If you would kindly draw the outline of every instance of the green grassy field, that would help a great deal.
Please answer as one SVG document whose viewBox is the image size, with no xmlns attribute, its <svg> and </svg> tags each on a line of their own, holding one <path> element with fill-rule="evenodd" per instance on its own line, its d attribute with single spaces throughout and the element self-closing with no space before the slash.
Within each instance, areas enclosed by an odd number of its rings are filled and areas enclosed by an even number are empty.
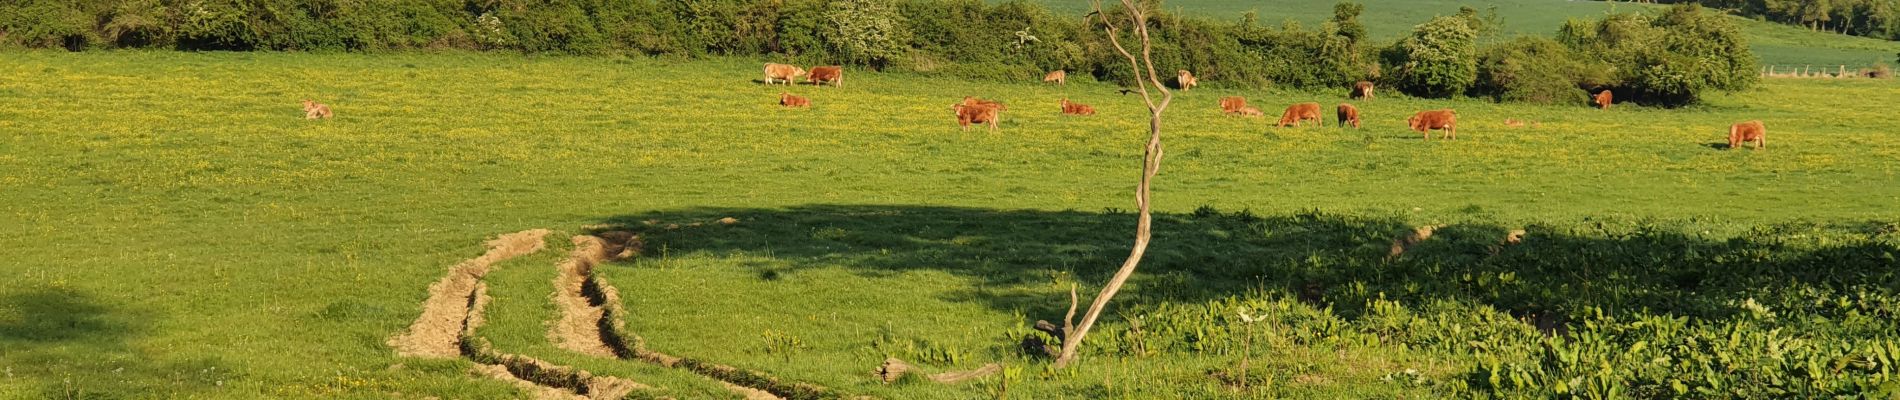
<svg viewBox="0 0 1900 400">
<path fill-rule="evenodd" d="M 0 65 L 0 244 L 0 398 L 506 398 L 524 395 L 508 384 L 469 376 L 466 361 L 401 359 L 383 343 L 414 320 L 428 284 L 498 234 L 539 227 L 574 233 L 594 224 L 624 225 L 647 235 L 643 256 L 601 270 L 621 291 L 630 327 L 656 348 L 885 399 L 1248 397 L 1327 398 L 1539 395 L 1559 382 L 1578 390 L 1602 379 L 1633 397 L 1670 397 L 1672 382 L 1709 397 L 1785 397 L 1894 390 L 1889 350 L 1897 340 L 1900 165 L 1887 105 L 1900 100 L 1900 84 L 1890 80 L 1777 80 L 1688 109 L 1554 107 L 1386 97 L 1362 104 L 1366 128 L 1270 128 L 1267 120 L 1222 117 L 1215 99 L 1236 94 L 1269 111 L 1301 101 L 1341 102 L 1343 93 L 1196 91 L 1181 94 L 1167 118 L 1167 159 L 1154 193 L 1161 216 L 1150 260 L 1091 340 L 1080 368 L 1058 371 L 1015 347 L 1036 319 L 1059 319 L 1070 283 L 1091 294 L 1126 249 L 1143 126 L 1138 100 L 1101 84 L 1013 85 L 855 71 L 843 89 L 756 85 L 758 61 L 528 57 L 487 54 L 328 54 L 115 52 L 15 52 Z M 682 399 L 724 395 L 714 383 L 684 372 L 563 352 L 542 341 L 554 262 L 568 250 L 558 233 L 547 251 L 506 263 L 488 278 L 496 297 L 484 333 L 498 348 L 658 385 Z M 878 384 L 868 372 L 889 355 L 938 371 L 1001 362 L 1010 373 L 963 385 Z M 1009 103 L 1001 133 L 957 130 L 948 106 L 967 94 Z M 1402 123 L 1415 109 L 1457 108 L 1459 140 L 1423 142 Z M 1771 150 L 1720 151 L 1728 123 L 1766 120 Z M 1394 236 L 1424 224 L 1444 225 L 1438 236 L 1395 260 L 1384 258 Z M 335 106 L 334 120 L 305 121 L 296 101 L 310 96 Z M 1060 117 L 1055 102 L 1064 97 L 1100 108 L 1097 117 Z M 782 90 L 812 97 L 810 110 L 782 110 L 772 103 Z M 1519 319 L 1567 326 L 1568 339 L 1548 339 Z M 1236 375 L 1245 337 L 1253 337 L 1245 390 Z M 1523 246 L 1497 246 L 1506 229 L 1530 231 Z M 1233 316 L 1239 309 L 1268 317 L 1249 330 Z M 1506 117 L 1541 122 L 1537 128 L 1506 128 Z M 726 216 L 740 224 L 690 226 Z"/>
<path fill-rule="evenodd" d="M 1366 8 L 1361 20 L 1374 38 L 1384 41 L 1395 40 L 1435 15 L 1453 15 L 1463 6 L 1471 6 L 1485 12 L 1493 6 L 1505 24 L 1501 31 L 1506 35 L 1550 35 L 1556 32 L 1566 20 L 1574 18 L 1600 18 L 1604 13 L 1641 11 L 1656 7 L 1625 2 L 1516 0 L 1467 1 L 1462 0 L 1358 0 Z M 1841 65 L 1854 69 L 1878 63 L 1892 64 L 1900 50 L 1900 42 L 1809 31 L 1803 28 L 1737 17 L 1736 20 L 1747 34 L 1753 49 L 1763 64 L 1786 68 L 1804 66 L 1836 68 Z M 1248 1 L 1211 0 L 1170 0 L 1163 6 L 1168 10 L 1221 21 L 1237 21 L 1241 14 L 1254 11 L 1263 24 L 1276 25 L 1284 21 L 1293 21 L 1314 29 L 1331 17 L 1334 0 Z M 1043 5 L 1058 13 L 1079 14 L 1087 12 L 1088 2 L 1044 1 Z"/>
</svg>

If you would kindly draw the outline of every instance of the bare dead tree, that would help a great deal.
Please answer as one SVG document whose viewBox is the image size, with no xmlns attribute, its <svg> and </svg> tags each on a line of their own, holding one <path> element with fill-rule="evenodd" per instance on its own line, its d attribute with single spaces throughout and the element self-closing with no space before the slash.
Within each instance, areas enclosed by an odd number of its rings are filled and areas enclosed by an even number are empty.
<svg viewBox="0 0 1900 400">
<path fill-rule="evenodd" d="M 1171 102 L 1174 94 L 1161 83 L 1153 61 L 1147 11 L 1136 4 L 1138 0 L 1120 0 L 1127 15 L 1131 39 L 1139 39 L 1141 55 L 1139 59 L 1120 43 L 1121 28 L 1103 8 L 1100 0 L 1092 1 L 1091 18 L 1099 18 L 1108 39 L 1117 51 L 1127 59 L 1135 75 L 1136 86 L 1150 113 L 1149 138 L 1144 153 L 1142 174 L 1136 192 L 1139 214 L 1135 240 L 1130 254 L 1120 268 L 1093 300 L 1079 325 L 1072 324 L 1077 300 L 1073 287 L 1071 293 L 1071 305 L 1059 335 L 1062 347 L 1054 364 L 1060 369 L 1074 361 L 1077 349 L 1108 303 L 1135 271 L 1143 257 L 1150 241 L 1152 224 L 1150 194 L 1151 182 L 1158 172 L 1163 154 L 1161 138 L 1162 115 Z M 1157 102 L 1150 89 L 1160 92 L 1161 98 Z"/>
</svg>

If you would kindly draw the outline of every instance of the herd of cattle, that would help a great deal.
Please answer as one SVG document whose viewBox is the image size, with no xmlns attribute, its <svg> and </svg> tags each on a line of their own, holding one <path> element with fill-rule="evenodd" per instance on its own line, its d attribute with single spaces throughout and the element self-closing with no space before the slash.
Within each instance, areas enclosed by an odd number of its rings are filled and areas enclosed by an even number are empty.
<svg viewBox="0 0 1900 400">
<path fill-rule="evenodd" d="M 768 63 L 764 65 L 765 84 L 782 83 L 790 85 L 800 76 L 806 76 L 809 84 L 841 86 L 843 70 L 840 66 L 816 66 L 809 71 L 793 65 Z M 958 123 L 966 132 L 971 125 L 986 125 L 993 132 L 999 129 L 1000 114 L 1007 109 L 1002 103 L 973 97 L 966 97 L 951 107 Z M 1444 139 L 1455 140 L 1458 115 L 1454 109 L 1420 110 L 1407 119 L 1407 125 L 1411 130 L 1423 133 L 1426 140 L 1431 140 L 1431 130 L 1442 130 Z M 1309 121 L 1324 126 L 1320 103 L 1308 102 L 1291 105 L 1284 110 L 1276 125 L 1280 127 L 1298 127 Z M 1765 148 L 1764 127 L 1760 120 L 1752 120 L 1730 126 L 1729 149 L 1751 142 L 1758 149 Z M 1223 114 L 1247 117 L 1265 116 L 1261 110 L 1247 105 L 1245 98 L 1238 96 L 1225 96 L 1218 101 L 1219 108 Z M 1349 103 L 1340 103 L 1335 107 L 1336 127 L 1361 128 L 1361 114 L 1359 108 Z M 1067 115 L 1088 116 L 1097 113 L 1093 107 L 1063 98 L 1059 102 L 1061 113 Z M 1375 99 L 1375 83 L 1360 80 L 1350 88 L 1347 98 L 1365 100 Z M 1184 91 L 1198 86 L 1198 80 L 1189 70 L 1179 70 L 1175 78 L 1176 87 Z M 798 108 L 811 106 L 810 99 L 788 93 L 781 93 L 779 99 L 781 106 Z M 1591 97 L 1592 103 L 1601 109 L 1608 110 L 1614 101 L 1611 90 L 1602 90 Z M 1067 72 L 1062 69 L 1046 73 L 1042 82 L 1066 85 Z M 1505 125 L 1511 127 L 1542 126 L 1535 122 L 1506 119 Z"/>
<path fill-rule="evenodd" d="M 840 66 L 815 66 L 808 71 L 795 65 L 768 63 L 764 65 L 764 83 L 793 85 L 798 77 L 804 76 L 809 84 L 842 87 L 844 69 Z M 999 129 L 1000 114 L 1007 109 L 1002 103 L 973 97 L 966 97 L 952 107 L 958 123 L 966 132 L 971 125 L 987 125 L 992 133 Z M 1418 111 L 1406 120 L 1411 130 L 1423 133 L 1426 140 L 1431 139 L 1431 130 L 1443 130 L 1443 139 L 1456 140 L 1457 113 L 1450 109 Z M 1728 140 L 1730 149 L 1752 142 L 1756 149 L 1765 149 L 1765 125 L 1757 119 L 1731 125 Z M 1276 125 L 1280 127 L 1300 126 L 1309 121 L 1324 126 L 1320 103 L 1309 102 L 1291 105 L 1285 109 Z M 1219 108 L 1224 114 L 1247 117 L 1264 116 L 1263 111 L 1248 105 L 1242 96 L 1228 96 L 1220 99 Z M 1358 128 L 1362 125 L 1360 110 L 1349 102 L 1336 105 L 1336 126 Z M 333 114 L 329 106 L 305 98 L 302 102 L 307 119 L 331 118 Z M 1097 114 L 1094 107 L 1064 99 L 1058 104 L 1063 115 L 1089 116 Z M 1348 99 L 1371 100 L 1375 97 L 1375 85 L 1368 81 L 1358 81 L 1349 89 Z M 785 107 L 802 108 L 811 106 L 811 99 L 782 91 L 779 96 L 779 104 Z M 1198 80 L 1189 70 L 1179 70 L 1176 77 L 1176 86 L 1184 92 L 1198 86 Z M 1592 97 L 1592 103 L 1606 111 L 1614 101 L 1610 90 L 1602 90 Z M 1062 69 L 1046 73 L 1043 82 L 1065 85 L 1067 73 Z M 1507 118 L 1504 125 L 1512 127 L 1526 127 L 1526 122 Z"/>
<path fill-rule="evenodd" d="M 811 70 L 788 64 L 767 63 L 766 68 L 766 83 L 784 83 L 790 85 L 801 76 L 806 76 L 806 82 L 812 85 L 831 85 L 844 88 L 844 66 L 811 66 Z M 1001 102 L 964 96 L 962 101 L 950 106 L 964 131 L 969 131 L 969 125 L 990 125 L 990 131 L 994 133 L 1004 111 L 1010 109 Z M 1406 127 L 1425 135 L 1425 140 L 1431 140 L 1431 131 L 1444 131 L 1444 138 L 1457 141 L 1457 111 L 1447 110 L 1423 110 L 1406 119 Z M 1767 130 L 1758 119 L 1729 125 L 1729 149 L 1753 142 L 1756 148 L 1767 148 Z M 1299 127 L 1309 121 L 1325 126 L 1319 102 L 1301 102 L 1287 107 L 1279 120 L 1278 127 Z M 1230 116 L 1264 116 L 1258 107 L 1247 106 L 1244 97 L 1221 97 L 1219 111 Z M 1359 107 L 1341 101 L 1334 111 L 1339 127 L 1359 127 Z M 330 106 L 304 98 L 304 119 L 334 118 Z M 1062 98 L 1062 114 L 1069 116 L 1094 116 L 1094 106 Z M 1374 82 L 1356 82 L 1347 95 L 1350 99 L 1374 100 Z M 812 100 L 789 93 L 779 93 L 779 104 L 788 108 L 809 108 Z M 1188 70 L 1178 70 L 1173 80 L 1184 92 L 1200 84 Z M 1603 110 L 1608 110 L 1613 98 L 1607 89 L 1597 93 L 1590 100 Z M 1043 82 L 1068 84 L 1068 71 L 1054 70 L 1043 76 Z M 1506 127 L 1524 127 L 1525 123 L 1516 119 L 1505 119 Z"/>
</svg>

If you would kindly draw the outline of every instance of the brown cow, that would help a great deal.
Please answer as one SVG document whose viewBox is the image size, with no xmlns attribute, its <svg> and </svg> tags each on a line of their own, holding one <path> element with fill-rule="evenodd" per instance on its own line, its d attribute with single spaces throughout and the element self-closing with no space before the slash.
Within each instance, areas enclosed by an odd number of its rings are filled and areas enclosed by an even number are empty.
<svg viewBox="0 0 1900 400">
<path fill-rule="evenodd" d="M 779 103 L 781 105 L 788 108 L 796 108 L 809 107 L 811 101 L 807 98 L 787 93 L 781 93 Z"/>
<path fill-rule="evenodd" d="M 973 96 L 966 96 L 960 104 L 967 106 L 984 106 L 994 108 L 1000 111 L 1006 111 L 1007 107 L 1001 103 L 993 101 L 977 98 Z"/>
<path fill-rule="evenodd" d="M 1728 138 L 1728 148 L 1733 149 L 1747 142 L 1755 142 L 1755 149 L 1765 149 L 1765 127 L 1762 121 L 1758 120 L 1753 120 L 1735 124 L 1731 126 Z"/>
<path fill-rule="evenodd" d="M 1320 107 L 1318 103 L 1309 102 L 1296 104 L 1290 106 L 1284 111 L 1282 116 L 1277 125 L 1282 127 L 1302 125 L 1307 120 L 1313 120 L 1323 127 L 1323 120 L 1320 113 Z"/>
<path fill-rule="evenodd" d="M 1093 107 L 1083 104 L 1069 102 L 1066 98 L 1061 100 L 1061 108 L 1063 114 L 1072 115 L 1093 115 L 1097 112 Z"/>
<path fill-rule="evenodd" d="M 1254 107 L 1242 107 L 1234 111 L 1234 114 L 1244 116 L 1255 117 L 1265 115 L 1262 111 Z"/>
<path fill-rule="evenodd" d="M 765 84 L 772 84 L 778 81 L 783 81 L 786 85 L 791 85 L 796 77 L 806 74 L 806 71 L 796 66 L 784 64 L 766 63 L 764 66 Z"/>
<path fill-rule="evenodd" d="M 1408 125 L 1412 130 L 1424 133 L 1426 141 L 1430 138 L 1430 130 L 1437 129 L 1445 130 L 1445 138 L 1455 141 L 1455 131 L 1456 115 L 1454 110 L 1448 109 L 1441 110 L 1421 111 L 1408 119 Z"/>
<path fill-rule="evenodd" d="M 302 99 L 303 108 L 306 113 L 306 119 L 333 118 L 333 112 L 329 106 L 316 102 L 312 99 Z"/>
<path fill-rule="evenodd" d="M 814 85 L 820 85 L 829 83 L 840 88 L 842 84 L 843 71 L 841 66 L 814 66 L 809 72 L 807 78 L 808 82 Z"/>
<path fill-rule="evenodd" d="M 1360 119 L 1359 110 L 1351 104 L 1342 103 L 1337 106 L 1337 113 L 1338 126 L 1343 128 L 1348 125 L 1354 128 L 1360 128 Z"/>
<path fill-rule="evenodd" d="M 1243 108 L 1246 108 L 1246 102 L 1244 98 L 1240 96 L 1227 96 L 1220 99 L 1220 107 L 1223 113 L 1232 114 Z"/>
<path fill-rule="evenodd" d="M 1606 89 L 1599 93 L 1594 98 L 1594 103 L 1599 106 L 1603 110 L 1607 110 L 1611 106 L 1613 98 L 1612 92 Z"/>
<path fill-rule="evenodd" d="M 953 108 L 960 126 L 966 132 L 972 123 L 979 124 L 988 124 L 991 132 L 997 131 L 1000 118 L 1000 108 L 993 106 L 980 104 L 976 105 L 956 104 Z"/>
<path fill-rule="evenodd" d="M 1349 98 L 1370 100 L 1376 97 L 1374 93 L 1375 87 L 1373 83 L 1369 81 L 1358 81 L 1353 87 L 1349 94 Z"/>
<path fill-rule="evenodd" d="M 1043 82 L 1053 82 L 1057 84 L 1066 84 L 1066 71 L 1058 69 L 1047 73 L 1043 79 Z"/>
<path fill-rule="evenodd" d="M 1185 91 L 1199 85 L 1198 81 L 1191 72 L 1184 70 L 1179 70 L 1177 73 L 1177 84 L 1181 90 Z"/>
</svg>

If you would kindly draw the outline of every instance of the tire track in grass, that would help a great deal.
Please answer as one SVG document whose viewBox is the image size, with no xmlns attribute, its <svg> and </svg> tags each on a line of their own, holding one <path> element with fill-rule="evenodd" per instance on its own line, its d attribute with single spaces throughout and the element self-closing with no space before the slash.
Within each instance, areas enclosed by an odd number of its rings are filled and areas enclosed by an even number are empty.
<svg viewBox="0 0 1900 400">
<path fill-rule="evenodd" d="M 556 302 L 561 305 L 562 319 L 551 328 L 550 336 L 564 347 L 574 346 L 571 350 L 591 354 L 600 350 L 593 344 L 603 346 L 609 356 L 624 359 L 645 361 L 672 368 L 684 369 L 716 380 L 749 400 L 820 399 L 845 398 L 836 391 L 812 384 L 785 381 L 765 373 L 689 358 L 673 356 L 646 349 L 643 339 L 627 330 L 622 316 L 626 314 L 620 302 L 617 289 L 593 270 L 601 262 L 637 253 L 638 235 L 625 231 L 608 231 L 592 235 L 574 236 L 576 249 L 560 267 L 561 277 L 556 278 Z M 718 222 L 729 225 L 737 221 L 728 219 Z"/>
<path fill-rule="evenodd" d="M 483 310 L 490 299 L 482 279 L 499 262 L 537 252 L 545 247 L 543 238 L 551 232 L 544 229 L 534 229 L 500 236 L 485 243 L 488 249 L 482 256 L 461 262 L 450 268 L 448 274 L 429 287 L 430 295 L 423 305 L 423 313 L 406 331 L 391 338 L 387 343 L 403 357 L 442 358 L 466 357 L 477 363 L 470 373 L 509 382 L 530 392 L 538 399 L 622 399 L 652 387 L 629 380 L 610 376 L 596 376 L 586 371 L 552 364 L 528 357 L 497 352 L 487 340 L 476 335 L 475 330 L 482 324 Z"/>
<path fill-rule="evenodd" d="M 428 288 L 429 295 L 423 306 L 423 312 L 405 333 L 391 338 L 387 343 L 403 357 L 442 358 L 454 358 L 461 355 L 458 345 L 459 339 L 471 319 L 478 320 L 480 316 L 471 316 L 471 310 L 475 309 L 477 287 L 495 263 L 537 252 L 544 248 L 544 237 L 551 232 L 545 229 L 533 229 L 499 236 L 485 243 L 488 250 L 479 257 L 461 262 L 450 268 L 449 273 Z"/>
</svg>

